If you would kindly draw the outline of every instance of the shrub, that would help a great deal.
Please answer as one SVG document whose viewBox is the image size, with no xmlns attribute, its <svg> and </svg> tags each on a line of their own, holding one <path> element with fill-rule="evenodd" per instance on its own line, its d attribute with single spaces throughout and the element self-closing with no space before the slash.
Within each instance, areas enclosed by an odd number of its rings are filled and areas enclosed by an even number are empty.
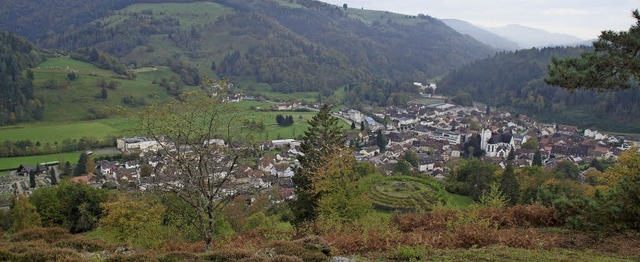
<svg viewBox="0 0 640 262">
<path fill-rule="evenodd" d="M 79 252 L 93 252 L 106 250 L 110 248 L 110 247 L 107 243 L 100 239 L 89 239 L 83 236 L 73 236 L 75 237 L 65 238 L 53 243 L 54 246 L 62 248 L 68 248 L 73 249 Z"/>
<path fill-rule="evenodd" d="M 268 247 L 273 248 L 276 254 L 283 255 L 294 256 L 302 258 L 303 261 L 325 261 L 329 258 L 321 252 L 309 250 L 306 249 L 298 243 L 293 242 L 289 241 L 273 241 Z"/>
<path fill-rule="evenodd" d="M 55 227 L 50 228 L 38 227 L 33 227 L 22 230 L 12 235 L 11 241 L 16 242 L 36 240 L 43 240 L 48 243 L 52 243 L 64 238 L 70 238 L 71 236 L 66 229 Z"/>
<path fill-rule="evenodd" d="M 205 245 L 203 241 L 194 242 L 172 241 L 167 241 L 160 246 L 159 249 L 168 252 L 174 252 L 178 253 L 182 252 L 187 253 L 203 253 L 206 249 Z"/>
<path fill-rule="evenodd" d="M 253 257 L 253 253 L 249 251 L 240 249 L 222 249 L 220 250 L 216 250 L 211 253 L 203 255 L 202 258 L 207 261 L 236 261 L 241 259 L 245 259 Z"/>
<path fill-rule="evenodd" d="M 300 258 L 293 256 L 282 255 L 278 255 L 276 256 L 271 258 L 265 261 L 270 262 L 303 262 L 304 260 Z"/>
<path fill-rule="evenodd" d="M 197 254 L 186 252 L 172 252 L 165 254 L 161 259 L 160 257 L 159 262 L 174 262 L 185 261 L 195 261 L 199 260 L 199 256 Z"/>
<path fill-rule="evenodd" d="M 395 252 L 391 254 L 389 258 L 393 260 L 404 261 L 422 261 L 426 259 L 427 255 L 427 248 L 423 246 L 400 246 Z"/>
<path fill-rule="evenodd" d="M 43 248 L 45 249 L 32 248 L 23 253 L 15 255 L 13 261 L 69 261 L 83 261 L 82 257 L 77 253 L 71 249 L 61 248 Z"/>
<path fill-rule="evenodd" d="M 159 260 L 152 254 L 142 253 L 138 254 L 127 255 L 123 254 L 116 254 L 111 256 L 104 261 L 111 262 L 142 262 L 155 261 Z"/>
<path fill-rule="evenodd" d="M 452 241 L 452 245 L 458 247 L 468 248 L 475 247 L 482 247 L 492 245 L 498 243 L 498 238 L 497 229 L 489 227 L 485 224 L 464 224 L 456 226 L 456 227 L 452 233 L 453 240 Z"/>
<path fill-rule="evenodd" d="M 310 236 L 296 240 L 294 242 L 300 245 L 307 250 L 314 252 L 320 252 L 326 256 L 330 256 L 332 252 L 330 247 L 327 241 L 323 238 L 322 237 L 313 235 L 314 236 Z"/>
</svg>

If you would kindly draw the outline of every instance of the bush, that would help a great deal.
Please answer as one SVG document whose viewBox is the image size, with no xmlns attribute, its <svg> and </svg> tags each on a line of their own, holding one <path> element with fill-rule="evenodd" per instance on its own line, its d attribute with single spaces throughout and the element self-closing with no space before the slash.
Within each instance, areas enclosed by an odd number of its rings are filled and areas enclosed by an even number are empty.
<svg viewBox="0 0 640 262">
<path fill-rule="evenodd" d="M 66 229 L 55 227 L 49 228 L 37 227 L 32 228 L 28 228 L 20 231 L 12 235 L 11 241 L 16 242 L 28 241 L 43 240 L 48 243 L 52 243 L 64 238 L 70 238 L 71 236 Z"/>
<path fill-rule="evenodd" d="M 224 249 L 220 250 L 216 250 L 209 254 L 202 255 L 202 259 L 209 261 L 220 261 L 218 262 L 227 261 L 236 261 L 242 259 L 247 259 L 253 257 L 253 253 L 249 251 L 240 249 Z"/>
<path fill-rule="evenodd" d="M 427 255 L 427 248 L 423 246 L 400 246 L 394 253 L 390 254 L 392 255 L 388 258 L 392 260 L 405 261 L 422 261 L 426 259 Z"/>
<path fill-rule="evenodd" d="M 301 244 L 289 241 L 273 241 L 269 246 L 269 248 L 273 248 L 276 254 L 283 255 L 294 256 L 302 258 L 303 261 L 325 261 L 329 258 L 321 252 L 310 250 L 305 249 Z"/>
<path fill-rule="evenodd" d="M 89 239 L 83 236 L 74 236 L 69 238 L 65 238 L 53 243 L 54 246 L 62 248 L 68 248 L 73 249 L 79 252 L 93 252 L 106 250 L 111 248 L 107 243 L 100 239 Z"/>
<path fill-rule="evenodd" d="M 139 254 L 131 254 L 133 255 L 117 254 L 113 255 L 106 259 L 105 261 L 110 262 L 140 262 L 157 261 L 158 259 L 152 254 L 143 253 Z"/>
<path fill-rule="evenodd" d="M 199 260 L 199 256 L 197 254 L 186 252 L 172 252 L 166 254 L 161 258 L 157 261 L 162 262 L 170 262 L 189 261 L 195 261 Z"/>
<path fill-rule="evenodd" d="M 276 256 L 271 258 L 265 261 L 270 262 L 303 262 L 304 260 L 300 258 L 293 256 L 282 255 L 278 255 Z"/>
<path fill-rule="evenodd" d="M 13 261 L 29 261 L 27 262 L 36 261 L 84 261 L 80 255 L 74 251 L 69 249 L 63 248 L 48 248 L 40 249 L 34 248 L 26 251 L 26 252 L 19 254 L 15 254 Z"/>
</svg>

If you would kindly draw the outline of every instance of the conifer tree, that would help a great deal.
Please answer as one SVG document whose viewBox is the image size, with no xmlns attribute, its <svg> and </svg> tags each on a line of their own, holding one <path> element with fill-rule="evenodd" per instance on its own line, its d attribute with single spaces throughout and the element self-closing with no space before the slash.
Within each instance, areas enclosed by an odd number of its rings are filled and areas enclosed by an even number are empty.
<svg viewBox="0 0 640 262">
<path fill-rule="evenodd" d="M 538 149 L 534 155 L 532 165 L 535 166 L 542 166 L 542 157 L 540 152 Z"/>
<path fill-rule="evenodd" d="M 517 204 L 519 197 L 519 184 L 516 177 L 513 165 L 507 165 L 500 182 L 500 190 L 507 199 L 508 203 L 512 205 Z"/>
<path fill-rule="evenodd" d="M 560 59 L 554 57 L 548 67 L 549 75 L 545 78 L 545 82 L 552 85 L 560 86 L 569 90 L 573 90 L 583 88 L 601 90 L 624 89 L 636 86 L 640 78 L 640 40 L 640 12 L 636 9 L 631 15 L 638 21 L 627 31 L 615 32 L 610 30 L 602 32 L 597 41 L 593 43 L 595 50 L 583 52 L 579 58 L 573 58 L 571 57 Z"/>
<path fill-rule="evenodd" d="M 334 153 L 333 151 L 344 146 L 344 138 L 338 125 L 339 119 L 331 115 L 329 107 L 325 104 L 320 110 L 320 112 L 308 121 L 310 128 L 305 132 L 301 146 L 301 152 L 304 154 L 298 157 L 301 167 L 297 168 L 293 180 L 295 185 L 296 201 L 291 202 L 291 208 L 295 217 L 294 223 L 298 223 L 315 219 L 318 214 L 317 209 L 319 200 L 321 195 L 313 190 L 312 179 L 312 174 L 317 173 L 317 167 L 321 166 L 319 163 L 330 155 Z"/>
<path fill-rule="evenodd" d="M 55 172 L 53 168 L 52 167 L 49 171 L 50 178 L 51 182 L 51 185 L 57 185 L 58 183 L 57 178 L 55 174 Z"/>
</svg>

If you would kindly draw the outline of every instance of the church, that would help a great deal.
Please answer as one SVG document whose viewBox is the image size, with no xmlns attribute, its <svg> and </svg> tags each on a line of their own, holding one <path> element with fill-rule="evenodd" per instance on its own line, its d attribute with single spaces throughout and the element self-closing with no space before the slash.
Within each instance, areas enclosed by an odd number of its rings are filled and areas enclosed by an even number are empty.
<svg viewBox="0 0 640 262">
<path fill-rule="evenodd" d="M 481 147 L 485 152 L 485 156 L 492 157 L 497 157 L 506 158 L 512 150 L 515 150 L 515 142 L 512 133 L 502 133 L 492 132 L 487 129 L 483 129 L 481 136 Z"/>
</svg>

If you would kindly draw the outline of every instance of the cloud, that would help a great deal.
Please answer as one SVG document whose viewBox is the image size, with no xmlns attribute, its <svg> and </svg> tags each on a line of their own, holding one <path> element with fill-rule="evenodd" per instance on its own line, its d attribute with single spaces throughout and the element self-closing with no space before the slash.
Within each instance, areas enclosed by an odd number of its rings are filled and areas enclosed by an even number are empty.
<svg viewBox="0 0 640 262">
<path fill-rule="evenodd" d="M 542 11 L 543 16 L 544 15 L 586 15 L 597 14 L 597 12 L 580 9 L 568 8 L 554 8 L 552 9 L 547 9 Z"/>
</svg>

